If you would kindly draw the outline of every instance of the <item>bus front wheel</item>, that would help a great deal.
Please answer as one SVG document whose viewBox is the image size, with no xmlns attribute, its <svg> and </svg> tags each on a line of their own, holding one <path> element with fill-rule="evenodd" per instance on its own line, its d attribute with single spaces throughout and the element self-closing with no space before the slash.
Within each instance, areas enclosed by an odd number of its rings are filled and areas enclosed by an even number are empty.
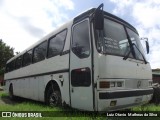
<svg viewBox="0 0 160 120">
<path fill-rule="evenodd" d="M 47 97 L 46 101 L 47 105 L 52 106 L 50 107 L 60 106 L 61 104 L 61 96 L 60 91 L 56 90 L 53 90 L 52 87 L 49 87 L 48 91 L 47 92 Z"/>
</svg>

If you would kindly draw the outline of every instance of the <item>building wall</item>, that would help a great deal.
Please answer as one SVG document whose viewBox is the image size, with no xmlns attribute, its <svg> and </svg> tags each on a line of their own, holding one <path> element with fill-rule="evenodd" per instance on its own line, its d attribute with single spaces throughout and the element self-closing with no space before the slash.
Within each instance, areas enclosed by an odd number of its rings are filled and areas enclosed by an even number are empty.
<svg viewBox="0 0 160 120">
<path fill-rule="evenodd" d="M 154 75 L 153 73 L 152 77 L 153 75 L 153 83 L 159 83 L 160 85 L 160 75 Z"/>
<path fill-rule="evenodd" d="M 153 83 L 159 83 L 160 85 L 160 69 L 159 68 L 157 69 L 153 69 L 152 72 Z"/>
</svg>

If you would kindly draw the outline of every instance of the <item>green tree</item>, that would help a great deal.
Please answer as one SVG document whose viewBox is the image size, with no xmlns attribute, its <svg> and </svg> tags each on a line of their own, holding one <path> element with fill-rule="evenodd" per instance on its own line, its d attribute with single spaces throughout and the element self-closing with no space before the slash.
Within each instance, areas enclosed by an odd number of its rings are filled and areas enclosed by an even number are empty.
<svg viewBox="0 0 160 120">
<path fill-rule="evenodd" d="M 12 57 L 14 56 L 14 48 L 9 47 L 11 46 L 5 45 L 7 44 L 3 42 L 1 38 L 0 41 L 0 75 L 3 75 L 4 73 L 5 65 L 8 60 Z"/>
</svg>

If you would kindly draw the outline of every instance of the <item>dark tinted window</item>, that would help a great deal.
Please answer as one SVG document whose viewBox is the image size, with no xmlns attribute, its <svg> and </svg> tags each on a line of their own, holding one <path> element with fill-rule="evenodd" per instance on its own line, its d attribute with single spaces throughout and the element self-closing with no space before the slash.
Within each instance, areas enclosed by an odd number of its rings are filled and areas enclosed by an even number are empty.
<svg viewBox="0 0 160 120">
<path fill-rule="evenodd" d="M 20 68 L 22 64 L 22 56 L 21 56 L 16 59 L 15 68 L 16 69 Z"/>
<path fill-rule="evenodd" d="M 73 31 L 73 35 L 72 46 L 72 50 L 74 54 L 80 58 L 85 58 L 89 56 L 90 52 L 89 36 L 89 28 L 88 21 L 85 21 L 78 24 L 79 25 L 74 26 Z"/>
<path fill-rule="evenodd" d="M 86 86 L 90 86 L 91 82 L 91 73 L 89 68 L 83 68 L 81 69 L 76 69 L 71 71 L 71 82 L 72 86 L 77 87 L 84 86 L 88 87 Z"/>
<path fill-rule="evenodd" d="M 51 38 L 50 37 L 49 44 L 48 57 L 52 57 L 58 55 L 62 52 L 64 46 L 66 35 L 66 31 L 67 30 L 63 31 L 55 36 Z"/>
<path fill-rule="evenodd" d="M 26 66 L 32 63 L 32 50 L 31 50 L 27 52 L 23 55 L 23 66 Z"/>
<path fill-rule="evenodd" d="M 33 62 L 38 62 L 45 59 L 47 48 L 47 41 L 46 41 L 42 43 L 36 47 L 35 46 L 33 57 Z"/>
<path fill-rule="evenodd" d="M 6 72 L 9 72 L 15 69 L 15 61 L 14 60 L 12 61 L 6 65 Z"/>
</svg>

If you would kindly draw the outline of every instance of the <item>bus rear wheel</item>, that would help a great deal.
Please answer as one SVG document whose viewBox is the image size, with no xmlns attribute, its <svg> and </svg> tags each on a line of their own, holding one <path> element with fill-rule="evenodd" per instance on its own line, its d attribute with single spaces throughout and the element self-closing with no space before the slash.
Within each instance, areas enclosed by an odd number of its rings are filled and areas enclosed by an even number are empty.
<svg viewBox="0 0 160 120">
<path fill-rule="evenodd" d="M 11 84 L 9 88 L 9 96 L 11 100 L 14 100 L 15 97 L 13 93 L 13 85 Z"/>
<path fill-rule="evenodd" d="M 49 87 L 48 91 L 47 92 L 47 96 L 46 101 L 47 105 L 51 106 L 52 107 L 60 106 L 61 104 L 61 96 L 60 91 L 56 90 L 53 90 L 52 87 Z"/>
</svg>

